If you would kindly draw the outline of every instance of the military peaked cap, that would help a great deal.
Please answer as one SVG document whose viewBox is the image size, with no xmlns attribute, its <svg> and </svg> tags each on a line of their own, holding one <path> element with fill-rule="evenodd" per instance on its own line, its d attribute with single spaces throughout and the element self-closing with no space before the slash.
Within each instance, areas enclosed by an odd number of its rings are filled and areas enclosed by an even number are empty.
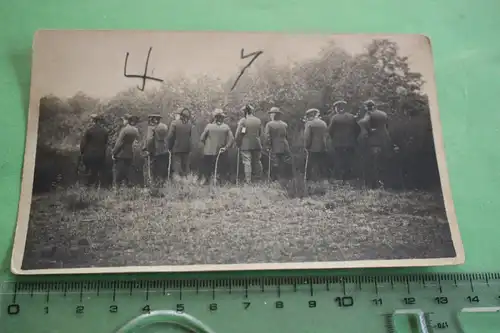
<svg viewBox="0 0 500 333">
<path fill-rule="evenodd" d="M 308 109 L 305 113 L 306 116 L 312 113 L 318 113 L 319 115 L 320 111 L 318 109 L 314 108 L 310 109 Z"/>
<path fill-rule="evenodd" d="M 213 116 L 216 117 L 216 116 L 220 116 L 224 117 L 225 115 L 224 111 L 221 109 L 215 109 L 213 112 Z"/>
<path fill-rule="evenodd" d="M 190 112 L 188 108 L 186 107 L 182 107 L 184 108 L 180 108 L 178 113 L 181 115 L 184 115 L 188 117 L 190 116 Z"/>
<path fill-rule="evenodd" d="M 244 105 L 241 109 L 241 111 L 243 111 L 244 112 L 248 110 L 253 111 L 254 109 L 254 107 L 249 104 Z"/>
<path fill-rule="evenodd" d="M 162 117 L 161 115 L 157 113 L 152 113 L 154 114 L 149 114 L 148 117 L 151 118 L 162 118 Z"/>
<path fill-rule="evenodd" d="M 267 112 L 270 114 L 272 114 L 277 113 L 282 114 L 282 111 L 277 107 L 273 107 Z"/>
<path fill-rule="evenodd" d="M 339 100 L 341 101 L 336 101 L 333 105 L 333 107 L 336 107 L 337 105 L 344 104 L 344 105 L 348 103 L 347 102 L 343 100 Z"/>
<path fill-rule="evenodd" d="M 124 119 L 133 121 L 139 121 L 139 117 L 135 115 L 127 114 L 124 117 Z"/>
<path fill-rule="evenodd" d="M 364 104 L 366 106 L 375 106 L 375 102 L 374 101 L 370 99 L 370 100 L 365 101 Z"/>
</svg>

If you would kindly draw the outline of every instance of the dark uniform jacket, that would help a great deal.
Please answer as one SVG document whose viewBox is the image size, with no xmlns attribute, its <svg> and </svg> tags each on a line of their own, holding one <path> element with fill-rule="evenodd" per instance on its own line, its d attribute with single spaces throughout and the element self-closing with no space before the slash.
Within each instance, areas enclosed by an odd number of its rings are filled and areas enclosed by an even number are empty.
<svg viewBox="0 0 500 333">
<path fill-rule="evenodd" d="M 272 120 L 266 124 L 264 132 L 266 140 L 266 146 L 271 149 L 272 152 L 277 154 L 289 152 L 289 147 L 287 139 L 287 135 L 288 125 L 284 121 L 280 120 Z"/>
<path fill-rule="evenodd" d="M 80 145 L 80 150 L 81 154 L 85 157 L 96 158 L 104 158 L 106 154 L 106 150 L 108 142 L 109 136 L 107 130 L 101 126 L 96 124 L 87 129 L 82 138 Z"/>
<path fill-rule="evenodd" d="M 149 125 L 144 148 L 152 155 L 155 156 L 162 155 L 168 152 L 169 147 L 168 146 L 168 127 L 165 123 L 160 123 L 155 126 L 150 126 Z"/>
<path fill-rule="evenodd" d="M 190 121 L 186 121 L 185 124 L 181 119 L 177 119 L 171 122 L 170 129 L 168 136 L 168 141 L 169 149 L 174 153 L 187 153 L 191 151 L 191 141 L 192 125 Z"/>
<path fill-rule="evenodd" d="M 331 118 L 329 126 L 329 134 L 332 141 L 332 147 L 352 147 L 356 145 L 358 137 L 360 133 L 360 127 L 357 122 L 355 116 L 349 113 L 345 113 L 341 114 L 336 114 Z"/>
<path fill-rule="evenodd" d="M 236 142 L 240 149 L 244 151 L 257 150 L 262 150 L 262 146 L 260 137 L 262 133 L 262 124 L 261 120 L 253 115 L 248 115 L 247 117 L 243 118 L 239 121 L 235 136 Z"/>
<path fill-rule="evenodd" d="M 133 158 L 134 154 L 133 149 L 134 142 L 139 139 L 139 132 L 137 128 L 129 124 L 127 124 L 120 132 L 119 134 L 112 152 L 114 157 L 118 158 L 129 159 Z"/>
<path fill-rule="evenodd" d="M 204 144 L 204 155 L 217 155 L 221 148 L 228 148 L 232 145 L 234 141 L 234 137 L 232 132 L 229 126 L 226 124 L 209 123 L 205 128 L 203 132 L 200 137 L 201 142 Z"/>
<path fill-rule="evenodd" d="M 306 122 L 305 126 L 304 137 L 304 141 L 305 147 L 308 151 L 313 152 L 326 152 L 326 144 L 328 132 L 326 123 L 322 120 L 318 118 L 314 119 Z"/>
<path fill-rule="evenodd" d="M 359 122 L 361 130 L 361 138 L 365 140 L 368 146 L 379 146 L 377 147 L 387 146 L 390 142 L 390 136 L 388 130 L 388 117 L 386 113 L 379 110 L 374 111 L 366 114 Z"/>
</svg>

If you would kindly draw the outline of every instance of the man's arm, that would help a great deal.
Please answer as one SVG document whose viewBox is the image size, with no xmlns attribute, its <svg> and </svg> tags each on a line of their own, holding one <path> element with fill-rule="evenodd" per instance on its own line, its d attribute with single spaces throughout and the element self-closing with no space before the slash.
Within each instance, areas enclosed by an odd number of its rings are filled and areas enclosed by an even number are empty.
<svg viewBox="0 0 500 333">
<path fill-rule="evenodd" d="M 167 137 L 168 149 L 171 150 L 172 150 L 173 147 L 175 142 L 176 121 L 174 120 L 170 126 L 170 128 Z"/>
<path fill-rule="evenodd" d="M 388 116 L 386 119 L 386 123 L 385 127 L 386 129 L 387 135 L 389 142 L 392 146 L 394 151 L 397 152 L 400 150 L 399 146 L 395 143 L 394 142 L 389 131 L 389 127 Z"/>
<path fill-rule="evenodd" d="M 361 128 L 359 123 L 356 121 L 355 120 L 353 125 L 354 129 L 354 134 L 356 138 L 359 137 L 360 131 L 361 133 Z"/>
<path fill-rule="evenodd" d="M 266 148 L 268 148 L 270 149 L 272 142 L 270 126 L 270 122 L 269 122 L 265 125 L 264 132 L 264 140 Z"/>
<path fill-rule="evenodd" d="M 154 131 L 153 127 L 148 127 L 145 141 L 144 142 L 143 150 L 151 153 L 152 147 L 154 147 Z"/>
<path fill-rule="evenodd" d="M 328 127 L 325 121 L 324 123 L 324 128 L 323 139 L 325 150 L 328 146 L 328 137 L 329 139 Z"/>
<path fill-rule="evenodd" d="M 333 115 L 330 119 L 327 130 L 330 134 L 333 134 L 333 127 L 335 122 L 335 118 Z"/>
<path fill-rule="evenodd" d="M 122 150 L 123 146 L 124 134 L 124 130 L 122 129 L 119 134 L 114 147 L 112 151 L 112 155 L 115 156 Z"/>
<path fill-rule="evenodd" d="M 210 124 L 207 124 L 204 129 L 204 130 L 200 136 L 200 140 L 204 145 L 206 140 L 207 139 L 208 133 L 208 128 Z"/>
<path fill-rule="evenodd" d="M 289 140 L 288 139 L 289 134 L 288 130 L 288 126 L 285 122 L 285 132 L 284 137 L 285 145 L 288 153 L 289 152 L 290 152 Z"/>
<path fill-rule="evenodd" d="M 81 139 L 80 146 L 80 153 L 83 154 L 88 141 L 88 130 L 86 130 Z"/>
<path fill-rule="evenodd" d="M 387 135 L 391 141 L 392 143 L 392 139 L 390 135 L 389 128 L 389 120 L 387 116 L 384 118 L 386 118 L 385 121 L 386 121 L 385 125 L 385 129 L 387 133 Z"/>
<path fill-rule="evenodd" d="M 310 133 L 310 125 L 307 123 L 306 122 L 304 133 L 304 147 L 307 151 L 309 149 L 310 145 L 310 138 L 311 140 Z"/>
<path fill-rule="evenodd" d="M 360 128 L 360 136 L 363 138 L 368 136 L 368 121 L 365 117 L 360 120 L 359 119 L 358 125 Z"/>
<path fill-rule="evenodd" d="M 231 147 L 233 145 L 234 141 L 234 136 L 229 126 L 227 126 L 227 133 L 225 149 L 227 149 Z"/>
<path fill-rule="evenodd" d="M 239 146 L 241 142 L 241 132 L 243 125 L 244 119 L 241 119 L 238 123 L 238 124 L 235 135 L 234 135 L 236 143 Z"/>
</svg>

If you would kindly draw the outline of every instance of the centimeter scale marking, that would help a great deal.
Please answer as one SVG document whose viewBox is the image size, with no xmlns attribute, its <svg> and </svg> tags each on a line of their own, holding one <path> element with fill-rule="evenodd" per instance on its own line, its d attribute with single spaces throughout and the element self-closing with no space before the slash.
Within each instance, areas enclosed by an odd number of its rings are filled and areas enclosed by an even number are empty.
<svg viewBox="0 0 500 333">
<path fill-rule="evenodd" d="M 442 282 L 453 281 L 453 286 L 457 287 L 459 283 L 469 285 L 472 292 L 474 292 L 474 283 L 480 283 L 489 286 L 491 280 L 500 285 L 500 273 L 474 273 L 436 274 L 420 274 L 368 276 L 326 276 L 268 277 L 214 278 L 162 279 L 146 279 L 92 280 L 88 279 L 72 281 L 58 280 L 46 280 L 8 281 L 3 283 L 2 292 L 12 293 L 15 298 L 15 294 L 28 292 L 32 293 L 50 290 L 56 292 L 79 292 L 84 293 L 93 292 L 98 293 L 102 290 L 127 290 L 131 293 L 138 289 L 147 292 L 151 289 L 176 290 L 182 293 L 183 288 L 187 290 L 210 290 L 214 292 L 224 289 L 231 294 L 234 289 L 247 290 L 251 287 L 259 286 L 262 292 L 269 292 L 272 288 L 279 294 L 281 287 L 291 285 L 296 292 L 298 285 L 306 285 L 310 287 L 311 297 L 315 289 L 323 288 L 329 292 L 331 285 L 340 285 L 345 296 L 346 290 L 346 284 L 355 285 L 360 291 L 365 286 L 372 285 L 375 293 L 378 293 L 378 284 L 390 284 L 393 290 L 396 283 L 404 284 L 408 294 L 411 293 L 412 284 L 418 283 L 423 288 L 428 287 L 428 283 L 434 283 L 442 293 Z"/>
<path fill-rule="evenodd" d="M 26 331 L 38 333 L 36 326 L 27 327 L 26 319 L 33 318 L 32 323 L 51 316 L 53 332 L 62 321 L 76 326 L 85 316 L 90 321 L 95 321 L 96 316 L 105 316 L 107 322 L 115 327 L 127 319 L 156 310 L 169 310 L 192 315 L 212 326 L 217 333 L 227 333 L 220 321 L 215 321 L 214 314 L 224 314 L 242 321 L 249 320 L 248 324 L 257 325 L 261 317 L 263 324 L 270 325 L 265 319 L 272 313 L 282 325 L 288 322 L 290 327 L 283 329 L 290 333 L 306 331 L 300 324 L 310 320 L 318 323 L 331 321 L 337 324 L 349 319 L 352 330 L 344 329 L 346 333 L 357 332 L 368 324 L 372 332 L 398 333 L 394 319 L 396 315 L 408 318 L 408 332 L 430 333 L 439 330 L 443 332 L 462 332 L 452 313 L 459 314 L 479 312 L 497 313 L 500 308 L 500 273 L 467 273 L 449 274 L 422 274 L 367 276 L 335 276 L 259 277 L 118 280 L 64 280 L 40 281 L 26 280 L 6 282 L 1 285 L 1 306 L 0 319 L 8 325 L 6 333 Z M 53 317 L 53 307 L 60 313 L 65 312 L 69 317 Z M 252 330 L 270 330 L 270 328 L 253 326 Z M 350 312 L 336 313 L 335 308 Z M 244 316 L 250 311 L 254 311 L 252 317 Z M 109 315 L 121 313 L 123 317 Z M 92 330 L 86 325 L 85 330 Z M 226 331 L 234 331 L 234 327 Z M 74 333 L 79 332 L 75 327 Z"/>
</svg>

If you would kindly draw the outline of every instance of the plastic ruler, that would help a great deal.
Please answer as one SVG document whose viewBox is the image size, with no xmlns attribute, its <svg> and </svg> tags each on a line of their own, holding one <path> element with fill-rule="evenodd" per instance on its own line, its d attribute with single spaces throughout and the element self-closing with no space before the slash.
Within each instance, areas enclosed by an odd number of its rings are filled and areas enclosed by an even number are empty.
<svg viewBox="0 0 500 333">
<path fill-rule="evenodd" d="M 357 332 L 392 333 L 464 332 L 469 333 L 500 332 L 500 273 L 473 273 L 469 274 L 425 274 L 366 276 L 322 276 L 202 278 L 125 280 L 97 278 L 89 281 L 72 277 L 68 280 L 4 282 L 1 286 L 0 333 L 40 333 L 187 332 L 242 333 L 266 332 L 310 333 L 334 332 L 353 333 Z"/>
</svg>

